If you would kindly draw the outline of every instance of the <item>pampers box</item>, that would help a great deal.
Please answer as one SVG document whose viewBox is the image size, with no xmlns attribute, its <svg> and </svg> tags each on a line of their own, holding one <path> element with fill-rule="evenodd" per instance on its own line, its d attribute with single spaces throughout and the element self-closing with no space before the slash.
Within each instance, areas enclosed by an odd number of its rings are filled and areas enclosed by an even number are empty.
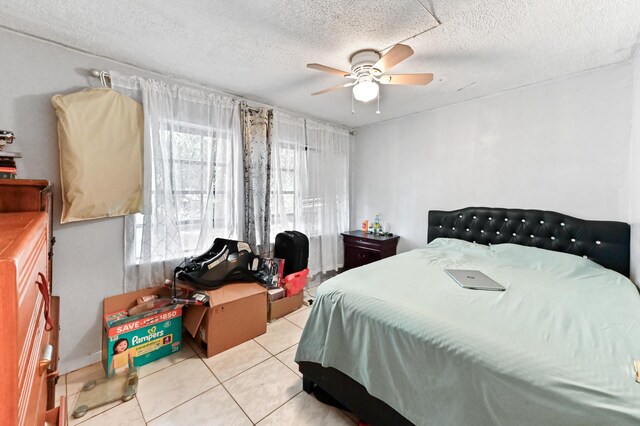
<svg viewBox="0 0 640 426">
<path fill-rule="evenodd" d="M 102 354 L 103 364 L 107 377 L 124 371 L 129 367 L 139 367 L 180 350 L 181 346 L 182 312 L 182 305 L 170 305 L 130 317 L 126 317 L 126 311 L 136 305 L 136 299 L 143 296 L 156 295 L 169 297 L 169 291 L 161 287 L 155 287 L 106 298 L 103 304 L 104 320 Z"/>
</svg>

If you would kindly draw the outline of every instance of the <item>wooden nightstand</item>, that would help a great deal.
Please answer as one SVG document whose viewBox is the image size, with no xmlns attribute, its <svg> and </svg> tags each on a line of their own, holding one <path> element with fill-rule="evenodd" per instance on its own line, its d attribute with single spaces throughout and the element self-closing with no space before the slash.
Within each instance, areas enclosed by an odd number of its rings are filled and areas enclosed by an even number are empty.
<svg viewBox="0 0 640 426">
<path fill-rule="evenodd" d="M 396 247 L 400 236 L 378 236 L 371 234 L 364 233 L 358 230 L 342 233 L 344 244 L 344 269 L 346 270 L 364 265 L 396 254 Z"/>
</svg>

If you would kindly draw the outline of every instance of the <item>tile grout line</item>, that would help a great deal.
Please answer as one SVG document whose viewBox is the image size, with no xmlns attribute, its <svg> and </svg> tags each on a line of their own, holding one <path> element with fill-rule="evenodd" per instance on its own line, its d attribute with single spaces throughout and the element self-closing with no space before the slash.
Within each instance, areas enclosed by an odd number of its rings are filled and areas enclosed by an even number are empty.
<svg viewBox="0 0 640 426">
<path fill-rule="evenodd" d="M 212 373 L 221 384 L 230 380 L 248 371 L 269 360 L 269 358 L 274 357 L 276 357 L 267 351 L 269 355 L 267 358 L 245 369 L 230 377 L 229 377 L 223 381 L 219 379 L 218 378 L 209 367 L 204 360 L 202 360 L 205 365 Z"/>
<path fill-rule="evenodd" d="M 153 418 L 148 421 L 145 420 L 146 423 L 150 423 L 167 414 L 181 406 L 191 401 L 196 398 L 197 398 L 223 384 L 219 382 L 218 384 L 206 390 L 201 393 L 196 395 L 165 412 Z M 144 419 L 144 414 L 140 406 L 140 409 L 142 413 Z"/>
<path fill-rule="evenodd" d="M 165 412 L 164 412 L 148 421 L 151 422 L 162 416 L 172 411 L 178 407 L 198 397 L 222 384 L 222 383 L 208 367 L 199 355 L 194 350 L 194 354 L 197 356 L 199 361 L 203 363 L 205 367 L 211 374 L 216 380 L 219 383 L 209 388 L 181 403 Z M 178 363 L 172 365 L 176 365 L 180 363 Z M 191 359 L 191 357 L 187 359 Z M 144 418 L 144 411 L 143 416 Z"/>
<path fill-rule="evenodd" d="M 200 360 L 211 373 L 218 382 L 220 384 L 224 383 L 223 382 L 215 373 L 211 367 L 206 363 L 204 358 L 197 353 L 194 348 L 194 351 Z M 204 356 L 208 359 L 212 358 L 213 357 L 208 357 Z"/>
<path fill-rule="evenodd" d="M 292 369 L 286 364 L 276 356 L 273 356 L 284 365 L 291 371 L 295 373 L 293 374 L 297 374 L 295 375 L 298 376 L 302 381 L 302 377 L 298 374 L 299 372 L 300 371 L 296 372 L 296 371 Z"/>
<path fill-rule="evenodd" d="M 271 415 L 276 411 L 282 407 L 295 398 L 301 393 L 305 391 L 301 390 L 298 392 L 289 399 L 277 407 L 272 411 L 262 418 L 257 421 L 259 422 L 255 422 L 254 425 L 264 420 Z"/>
<path fill-rule="evenodd" d="M 209 366 L 202 358 L 200 358 L 200 362 L 201 360 L 205 366 L 211 373 L 216 379 L 219 383 L 220 384 L 222 384 L 224 382 L 217 377 L 215 373 Z"/>
<path fill-rule="evenodd" d="M 191 359 L 198 355 L 197 354 L 194 350 L 194 355 L 191 356 L 175 363 L 169 365 L 145 376 L 138 379 L 138 386 L 139 386 L 143 379 L 149 378 L 150 377 L 157 373 L 161 372 L 169 368 L 177 365 L 183 362 Z M 157 416 L 147 421 L 144 412 L 141 407 L 139 401 L 138 403 L 138 405 L 141 413 L 146 424 L 165 414 L 173 409 L 172 407 L 172 409 Z M 137 395 L 138 391 L 137 389 L 135 399 L 138 401 Z M 214 387 L 211 388 L 206 390 L 201 393 L 200 395 L 205 392 L 206 392 Z M 108 409 L 104 412 L 109 411 Z M 205 366 L 206 368 L 206 363 Z M 181 405 L 183 404 L 178 404 Z M 114 408 L 116 407 L 111 407 Z"/>
<path fill-rule="evenodd" d="M 257 424 L 248 416 L 248 415 L 240 404 L 234 397 L 231 393 L 224 385 L 221 381 L 221 385 L 225 391 L 231 398 L 234 402 L 240 409 L 242 412 L 251 423 L 253 425 Z"/>
<path fill-rule="evenodd" d="M 154 417 L 147 421 L 144 412 L 139 404 L 140 409 L 144 419 L 147 424 L 170 412 L 182 405 L 200 396 L 216 387 L 222 383 L 208 367 L 200 357 L 193 347 L 192 348 L 195 356 L 190 357 L 150 374 L 144 378 L 149 377 L 156 373 L 166 369 L 173 366 L 177 365 L 184 361 L 197 357 L 199 361 L 201 361 L 218 383 L 210 388 L 206 389 L 200 393 L 179 404 L 176 406 Z M 137 398 L 137 394 L 136 392 L 136 400 Z"/>
<path fill-rule="evenodd" d="M 142 408 L 140 405 L 139 401 L 137 397 L 137 388 L 136 390 L 136 394 L 134 397 L 138 406 L 139 411 L 142 416 L 142 418 L 146 426 L 148 423 L 144 415 L 144 411 L 143 413 Z"/>
<path fill-rule="evenodd" d="M 273 410 L 253 424 L 255 425 L 268 417 L 280 408 L 299 395 L 304 390 L 301 390 Z M 279 359 L 278 359 L 276 355 L 272 355 L 271 359 L 272 358 L 279 362 L 292 372 L 292 370 L 285 364 Z M 296 345 L 294 345 L 290 347 L 281 352 L 279 353 L 281 353 Z M 296 374 L 299 380 L 302 380 L 302 378 Z"/>
<path fill-rule="evenodd" d="M 289 399 L 284 402 L 266 415 L 255 422 L 250 418 L 241 405 L 233 396 L 229 390 L 223 385 L 233 378 L 234 378 L 268 361 L 272 358 L 279 362 L 291 371 L 285 364 L 274 355 L 271 355 L 270 357 L 263 361 L 232 377 L 221 383 L 223 387 L 251 422 L 255 425 L 270 415 L 284 405 L 290 401 L 302 392 L 302 390 L 297 393 Z M 300 381 L 303 379 L 296 375 Z"/>
<path fill-rule="evenodd" d="M 173 363 L 153 372 L 148 374 L 143 377 L 139 377 L 139 380 L 145 379 L 155 374 L 165 370 L 166 369 L 179 364 L 187 360 L 189 360 L 193 358 L 197 355 L 194 353 L 195 354 L 187 358 L 185 358 L 177 362 Z"/>
<path fill-rule="evenodd" d="M 194 396 L 172 408 L 156 416 L 149 420 L 149 422 L 153 421 L 166 414 L 167 414 L 175 409 L 189 401 L 190 401 L 215 388 L 220 385 L 221 385 L 220 381 L 218 384 L 213 386 Z M 144 418 L 144 412 L 142 412 L 143 416 Z M 146 417 L 145 420 L 146 422 Z"/>
<path fill-rule="evenodd" d="M 121 406 L 126 403 L 131 401 L 132 400 L 126 401 L 122 401 L 121 399 L 114 401 L 113 401 L 108 404 L 110 404 L 117 401 L 120 402 L 114 406 L 94 415 L 95 416 L 85 418 L 76 423 L 78 425 L 82 424 L 88 421 L 96 418 L 116 408 Z M 144 414 L 139 404 L 140 403 L 137 403 L 141 413 L 143 416 L 143 420 L 144 418 Z M 71 414 L 67 414 L 67 420 L 68 418 L 73 416 Z M 137 400 L 137 394 L 132 398 Z M 73 418 L 77 421 L 78 419 Z M 93 407 L 96 408 L 100 408 L 98 407 Z"/>
<path fill-rule="evenodd" d="M 294 323 L 286 318 L 283 318 L 291 324 L 303 330 L 304 330 L 304 327 L 300 327 L 298 324 Z"/>
<path fill-rule="evenodd" d="M 281 351 L 276 353 L 277 354 L 272 354 L 269 350 L 258 342 L 257 341 L 255 342 L 268 352 L 271 356 L 275 357 L 285 351 L 298 344 L 299 344 L 299 341 L 296 343 L 292 345 L 287 347 Z"/>
</svg>

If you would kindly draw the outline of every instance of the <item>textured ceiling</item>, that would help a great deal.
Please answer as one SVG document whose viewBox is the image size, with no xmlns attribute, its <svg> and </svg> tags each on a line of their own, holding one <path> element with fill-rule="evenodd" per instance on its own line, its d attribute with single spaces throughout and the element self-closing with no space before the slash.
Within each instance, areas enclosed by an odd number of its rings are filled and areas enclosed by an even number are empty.
<svg viewBox="0 0 640 426">
<path fill-rule="evenodd" d="M 527 1 L 521 0 L 385 0 L 381 1 L 341 0 L 294 1 L 274 0 L 248 1 L 200 0 L 181 2 L 172 0 L 102 1 L 67 0 L 63 2 L 0 0 L 0 25 L 170 76 L 174 76 L 300 113 L 355 127 L 559 77 L 628 59 L 639 42 L 640 26 L 640 0 Z M 434 72 L 434 81 L 427 86 L 381 88 L 381 115 L 375 115 L 375 105 L 356 102 L 356 114 L 351 115 L 351 97 L 348 88 L 312 98 L 309 93 L 342 83 L 341 77 L 307 69 L 305 63 L 316 62 L 348 70 L 350 54 L 365 48 L 384 49 L 405 39 L 416 54 L 392 70 L 399 73 Z"/>
</svg>

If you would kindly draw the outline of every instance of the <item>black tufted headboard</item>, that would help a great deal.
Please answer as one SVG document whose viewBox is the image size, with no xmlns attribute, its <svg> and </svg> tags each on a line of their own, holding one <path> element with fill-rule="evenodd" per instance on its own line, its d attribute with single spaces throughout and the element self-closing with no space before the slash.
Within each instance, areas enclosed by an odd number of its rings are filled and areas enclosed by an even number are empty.
<svg viewBox="0 0 640 426">
<path fill-rule="evenodd" d="M 605 267 L 618 272 L 628 277 L 630 266 L 630 226 L 626 223 L 610 221 L 588 221 L 550 211 L 478 207 L 477 207 L 469 207 L 452 211 L 429 211 L 428 224 L 428 243 L 439 237 L 460 239 L 481 244 L 489 244 L 510 243 L 569 253 L 585 257 Z"/>
</svg>

